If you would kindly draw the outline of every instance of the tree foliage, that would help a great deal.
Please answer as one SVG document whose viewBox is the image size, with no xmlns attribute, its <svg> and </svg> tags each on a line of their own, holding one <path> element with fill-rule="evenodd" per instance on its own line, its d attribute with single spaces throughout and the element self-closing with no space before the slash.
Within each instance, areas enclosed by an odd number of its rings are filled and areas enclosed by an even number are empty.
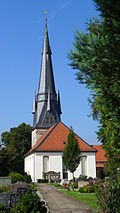
<svg viewBox="0 0 120 213">
<path fill-rule="evenodd" d="M 120 211 L 120 181 L 118 179 L 114 180 L 110 180 L 109 178 L 107 179 L 106 179 L 104 183 L 99 183 L 96 188 L 96 194 L 98 201 L 98 206 L 101 211 L 102 209 L 102 212 L 106 213 L 110 212 L 108 213 L 119 213 Z"/>
<path fill-rule="evenodd" d="M 17 172 L 12 172 L 8 175 L 11 177 L 11 183 L 15 183 L 21 181 L 28 183 L 31 183 L 32 181 L 31 176 L 26 173 L 21 174 Z"/>
<path fill-rule="evenodd" d="M 78 166 L 80 161 L 80 150 L 78 145 L 77 138 L 76 138 L 72 129 L 72 127 L 69 131 L 68 137 L 67 138 L 67 142 L 64 149 L 63 154 L 63 160 L 66 167 L 70 172 L 74 173 L 74 172 Z"/>
<path fill-rule="evenodd" d="M 98 138 L 102 143 L 105 150 L 109 165 L 110 172 L 115 172 L 118 167 L 120 167 L 120 109 L 120 15 L 120 0 L 94 0 L 97 8 L 100 12 L 100 19 L 91 19 L 87 26 L 87 32 L 85 33 L 77 31 L 75 32 L 74 49 L 69 51 L 69 58 L 71 62 L 70 64 L 74 69 L 78 69 L 76 74 L 79 82 L 85 84 L 87 88 L 89 88 L 91 92 L 91 96 L 89 100 L 91 105 L 92 113 L 94 119 L 98 119 L 100 124 L 98 132 Z"/>
<path fill-rule="evenodd" d="M 8 212 L 8 208 L 4 205 L 0 203 L 0 212 L 3 213 L 7 213 Z"/>
<path fill-rule="evenodd" d="M 24 154 L 28 152 L 30 148 L 31 144 L 31 132 L 32 128 L 31 126 L 24 123 L 23 123 L 17 127 L 12 128 L 11 127 L 10 132 L 6 132 L 2 133 L 1 138 L 2 144 L 0 150 L 0 176 L 4 176 L 7 175 L 12 171 L 21 172 L 23 173 L 24 167 Z"/>
</svg>

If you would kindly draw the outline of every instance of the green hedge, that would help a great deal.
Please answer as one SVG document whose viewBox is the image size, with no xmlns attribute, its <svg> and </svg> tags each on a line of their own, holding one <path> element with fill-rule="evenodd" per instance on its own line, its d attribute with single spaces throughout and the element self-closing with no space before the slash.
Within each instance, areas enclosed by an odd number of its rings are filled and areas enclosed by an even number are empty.
<svg viewBox="0 0 120 213">
<path fill-rule="evenodd" d="M 101 212 L 112 213 L 120 213 L 120 181 L 116 180 L 118 179 L 114 180 L 106 179 L 104 183 L 99 184 L 96 188 L 96 194 L 97 196 L 99 209 L 103 211 Z"/>
<path fill-rule="evenodd" d="M 11 172 L 9 176 L 11 177 L 11 182 L 14 183 L 21 181 L 28 182 L 26 183 L 31 183 L 32 182 L 31 177 L 31 176 L 25 173 L 23 175 L 19 173 L 15 172 Z"/>
</svg>

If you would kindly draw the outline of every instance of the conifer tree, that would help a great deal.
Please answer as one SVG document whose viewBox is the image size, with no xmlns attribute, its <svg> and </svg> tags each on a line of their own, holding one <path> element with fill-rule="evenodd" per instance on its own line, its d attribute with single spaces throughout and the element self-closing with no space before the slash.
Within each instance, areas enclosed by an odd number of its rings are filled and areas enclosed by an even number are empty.
<svg viewBox="0 0 120 213">
<path fill-rule="evenodd" d="M 73 180 L 74 178 L 74 172 L 78 166 L 80 161 L 80 150 L 78 144 L 77 138 L 76 138 L 72 129 L 73 128 L 70 128 L 69 133 L 67 138 L 67 142 L 65 146 L 65 148 L 63 152 L 63 161 L 66 167 L 66 169 L 67 169 L 71 172 L 73 173 Z"/>
</svg>

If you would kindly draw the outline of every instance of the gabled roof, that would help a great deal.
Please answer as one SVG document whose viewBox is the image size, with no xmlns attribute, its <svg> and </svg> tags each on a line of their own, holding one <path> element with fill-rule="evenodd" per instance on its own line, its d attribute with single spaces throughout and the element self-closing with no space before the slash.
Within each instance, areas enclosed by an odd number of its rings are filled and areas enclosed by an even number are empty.
<svg viewBox="0 0 120 213">
<path fill-rule="evenodd" d="M 58 122 L 48 129 L 44 134 L 38 141 L 31 149 L 26 155 L 26 156 L 32 154 L 30 153 L 39 152 L 62 152 L 64 150 L 65 144 L 67 141 L 67 137 L 69 132 L 69 128 L 61 122 Z M 82 139 L 76 134 L 75 135 L 75 136 L 78 140 L 78 144 L 81 151 L 88 152 L 96 152 L 96 150 L 92 147 L 89 145 Z"/>
<path fill-rule="evenodd" d="M 102 161 L 103 163 L 108 161 L 107 160 L 105 156 L 105 152 L 101 145 L 93 145 L 92 147 L 97 150 L 96 155 L 96 164 L 97 162 L 96 166 L 99 162 L 101 165 Z"/>
</svg>

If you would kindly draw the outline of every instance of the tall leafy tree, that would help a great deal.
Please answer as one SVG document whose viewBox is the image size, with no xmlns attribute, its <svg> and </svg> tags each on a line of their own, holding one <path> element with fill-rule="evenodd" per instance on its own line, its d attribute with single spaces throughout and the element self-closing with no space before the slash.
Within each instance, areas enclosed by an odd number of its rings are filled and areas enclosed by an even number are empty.
<svg viewBox="0 0 120 213">
<path fill-rule="evenodd" d="M 32 128 L 31 126 L 24 123 L 23 123 L 17 127 L 12 128 L 11 127 L 10 132 L 6 132 L 2 133 L 1 138 L 2 146 L 1 144 L 0 153 L 0 175 L 2 176 L 7 175 L 12 171 L 20 172 L 22 173 L 24 169 L 24 154 L 28 152 L 30 148 L 31 144 L 31 132 Z"/>
<path fill-rule="evenodd" d="M 63 152 L 63 160 L 66 167 L 69 171 L 73 173 L 73 179 L 74 177 L 74 172 L 78 166 L 80 161 L 80 150 L 78 144 L 77 138 L 76 138 L 72 129 L 73 128 L 70 128 L 69 133 L 67 138 L 67 142 L 65 146 L 65 148 Z"/>
<path fill-rule="evenodd" d="M 74 50 L 70 50 L 69 53 L 70 64 L 73 69 L 77 69 L 76 75 L 79 82 L 86 85 L 86 87 L 90 89 L 91 95 L 89 101 L 91 105 L 93 118 L 98 119 L 100 124 L 98 132 L 98 138 L 102 143 L 103 147 L 105 150 L 108 161 L 109 167 L 109 172 L 113 173 L 116 172 L 118 167 L 120 167 L 120 14 L 120 0 L 94 0 L 96 7 L 99 11 L 100 15 L 99 19 L 91 19 L 88 24 L 86 33 L 81 32 L 77 31 L 75 33 L 74 46 Z"/>
</svg>

